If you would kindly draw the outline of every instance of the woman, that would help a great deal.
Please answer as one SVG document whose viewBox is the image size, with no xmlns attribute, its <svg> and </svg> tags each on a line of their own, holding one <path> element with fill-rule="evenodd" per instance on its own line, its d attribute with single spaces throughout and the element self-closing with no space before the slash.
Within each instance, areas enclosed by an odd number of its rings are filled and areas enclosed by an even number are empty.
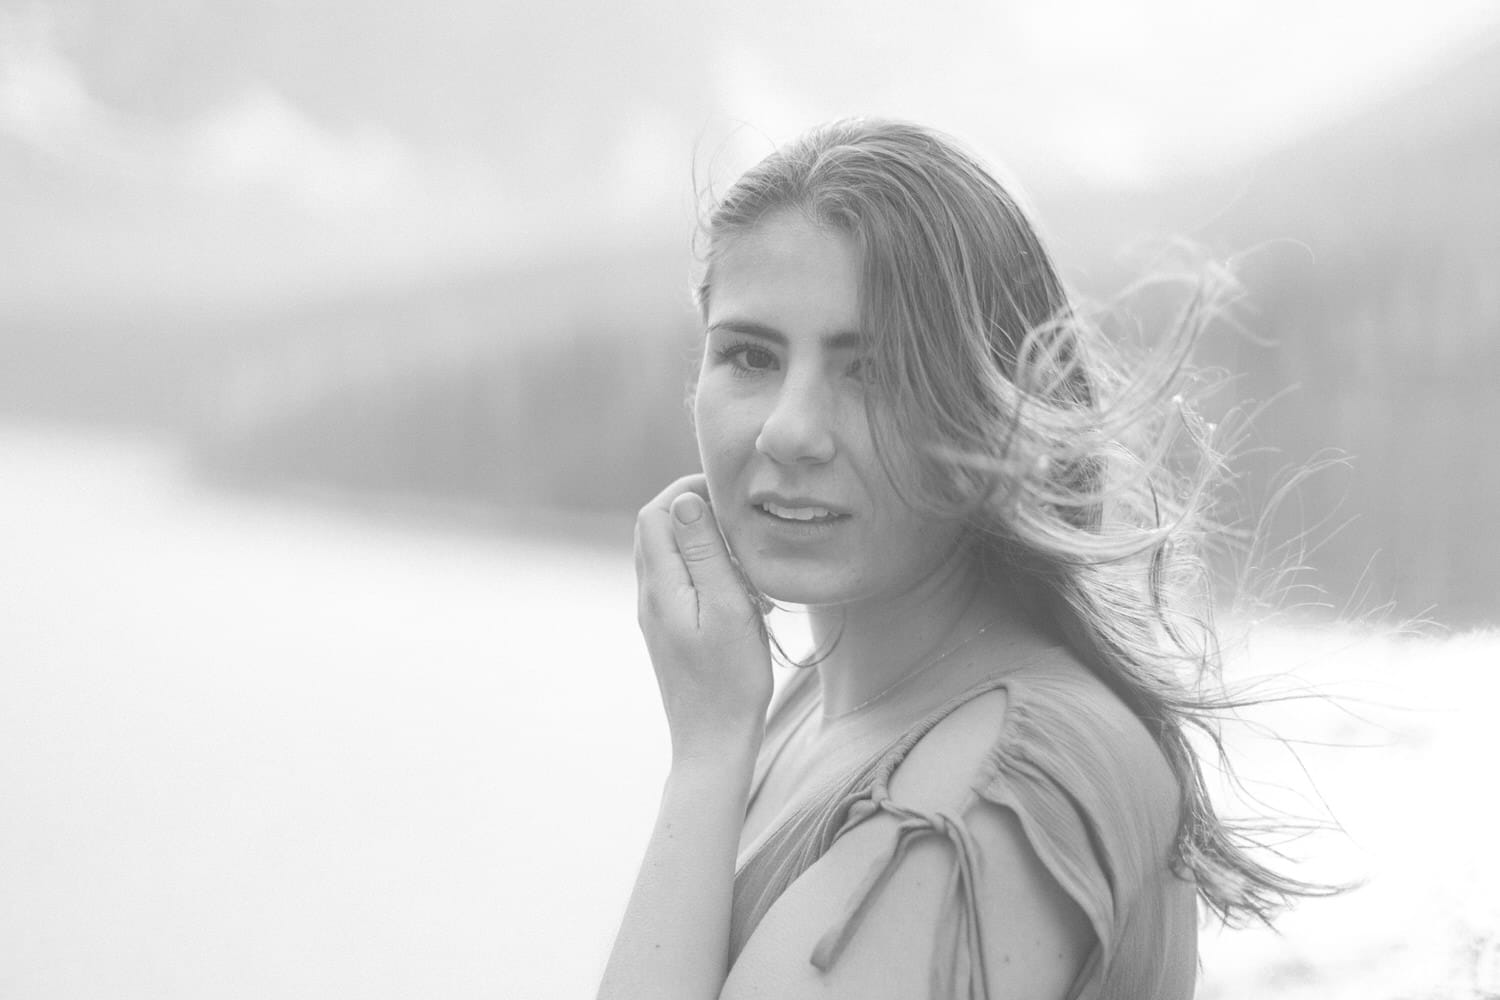
<svg viewBox="0 0 1500 1000">
<path fill-rule="evenodd" d="M 639 513 L 636 541 L 640 618 L 671 729 L 672 764 L 652 838 L 600 990 L 601 998 L 832 997 L 1179 998 L 1193 994 L 1197 897 L 1225 917 L 1262 916 L 1306 887 L 1255 864 L 1211 809 L 1186 732 L 1216 706 L 1196 684 L 1212 656 L 1183 633 L 1196 610 L 1173 602 L 1201 566 L 1191 547 L 1213 457 L 1202 428 L 1172 396 L 1181 352 L 1170 351 L 1159 377 L 1118 384 L 1096 359 L 1037 235 L 1009 195 L 952 141 L 914 125 L 856 120 L 831 124 L 776 152 L 737 181 L 708 219 L 707 265 L 698 296 L 707 336 L 693 407 L 704 474 L 675 481 Z M 805 606 L 816 650 L 770 711 L 772 653 L 761 615 L 771 601 Z M 1202 456 L 1195 479 L 1168 472 L 1159 459 L 1171 421 Z M 1191 312 L 1170 344 L 1189 342 L 1196 321 Z"/>
</svg>

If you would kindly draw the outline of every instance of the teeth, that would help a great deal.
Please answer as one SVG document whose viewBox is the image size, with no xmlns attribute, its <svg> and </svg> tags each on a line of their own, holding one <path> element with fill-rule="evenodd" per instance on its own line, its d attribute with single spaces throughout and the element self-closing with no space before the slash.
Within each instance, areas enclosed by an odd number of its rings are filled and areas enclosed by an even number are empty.
<svg viewBox="0 0 1500 1000">
<path fill-rule="evenodd" d="M 763 509 L 774 516 L 785 519 L 805 521 L 831 517 L 832 513 L 827 509 L 819 507 L 784 507 L 768 502 L 762 505 Z"/>
</svg>

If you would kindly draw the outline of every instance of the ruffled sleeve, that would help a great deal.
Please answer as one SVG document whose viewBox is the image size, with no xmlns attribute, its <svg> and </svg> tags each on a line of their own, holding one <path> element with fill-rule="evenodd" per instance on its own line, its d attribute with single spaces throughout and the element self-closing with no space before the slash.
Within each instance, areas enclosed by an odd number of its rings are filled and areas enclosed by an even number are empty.
<svg viewBox="0 0 1500 1000">
<path fill-rule="evenodd" d="M 1098 683 L 1048 680 L 1009 684 L 1006 716 L 966 798 L 950 810 L 925 811 L 908 808 L 890 798 L 889 780 L 905 751 L 892 757 L 863 792 L 850 800 L 838 836 L 881 811 L 899 820 L 894 837 L 872 864 L 838 921 L 818 941 L 811 960 L 822 971 L 833 967 L 912 845 L 924 838 L 944 838 L 952 848 L 953 862 L 937 928 L 931 983 L 933 998 L 967 997 L 976 1000 L 989 998 L 981 898 L 992 880 L 982 845 L 972 835 L 965 817 L 982 801 L 1011 810 L 1040 862 L 1088 918 L 1097 942 L 1068 995 L 1074 999 L 1113 995 L 1105 985 L 1118 964 L 1121 935 L 1128 924 L 1147 931 L 1136 910 L 1157 908 L 1163 901 L 1145 888 L 1165 877 L 1178 811 L 1176 784 L 1163 757 L 1135 716 Z M 1122 979 L 1137 980 L 1136 974 L 1122 969 Z"/>
</svg>

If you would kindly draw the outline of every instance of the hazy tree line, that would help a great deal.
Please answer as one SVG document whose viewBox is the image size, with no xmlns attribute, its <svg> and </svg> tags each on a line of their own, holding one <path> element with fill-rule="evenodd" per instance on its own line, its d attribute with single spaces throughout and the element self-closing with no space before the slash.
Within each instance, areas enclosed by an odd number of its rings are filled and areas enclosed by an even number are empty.
<svg viewBox="0 0 1500 1000">
<path fill-rule="evenodd" d="M 1500 395 L 1493 387 L 1500 365 L 1500 311 L 1490 258 L 1470 249 L 1402 244 L 1399 249 L 1313 266 L 1269 254 L 1247 272 L 1248 297 L 1236 319 L 1246 335 L 1217 330 L 1201 344 L 1199 359 L 1233 374 L 1211 407 L 1256 410 L 1250 436 L 1234 467 L 1242 480 L 1240 516 L 1252 519 L 1280 478 L 1330 456 L 1346 459 L 1303 481 L 1272 522 L 1270 544 L 1303 542 L 1334 607 L 1368 610 L 1392 599 L 1403 615 L 1432 610 L 1440 621 L 1470 621 L 1495 615 L 1497 540 L 1489 507 L 1500 494 L 1500 472 L 1491 438 L 1500 420 Z M 686 404 L 701 333 L 684 297 L 658 314 L 629 316 L 622 305 L 599 302 L 599 314 L 621 316 L 618 322 L 567 326 L 538 335 L 482 326 L 459 335 L 356 331 L 289 337 L 224 367 L 193 423 L 195 459 L 207 473 L 247 486 L 314 484 L 355 494 L 420 494 L 478 506 L 630 512 L 669 479 L 698 467 Z M 685 269 L 658 275 L 663 286 L 686 287 Z"/>
<path fill-rule="evenodd" d="M 1495 427 L 1500 425 L 1500 55 L 1493 47 L 1429 85 L 1338 123 L 1236 173 L 1179 180 L 1144 193 L 1063 193 L 1040 205 L 1067 272 L 1084 291 L 1104 296 L 1141 272 L 1118 263 L 1116 248 L 1144 235 L 1188 235 L 1217 258 L 1237 261 L 1248 291 L 1237 319 L 1249 336 L 1210 336 L 1198 357 L 1234 375 L 1217 406 L 1259 408 L 1247 451 L 1235 462 L 1249 518 L 1284 473 L 1335 455 L 1347 460 L 1303 482 L 1271 527 L 1272 543 L 1305 537 L 1331 605 L 1366 610 L 1391 600 L 1401 616 L 1426 612 L 1448 623 L 1500 620 L 1500 537 L 1492 510 L 1500 495 Z M 320 303 L 233 317 L 77 310 L 39 317 L 8 316 L 0 333 L 0 415 L 146 427 L 186 442 L 195 468 L 217 481 L 257 489 L 311 488 L 352 497 L 426 496 L 473 510 L 540 509 L 630 512 L 668 480 L 697 466 L 685 402 L 701 332 L 687 295 L 692 263 L 685 236 L 674 244 L 643 237 L 641 246 L 528 264 L 433 285 L 369 290 Z"/>
<path fill-rule="evenodd" d="M 194 446 L 198 463 L 213 475 L 244 484 L 312 482 L 353 490 L 421 493 L 478 504 L 600 511 L 632 511 L 668 480 L 697 468 L 686 402 L 693 371 L 694 328 L 671 316 L 665 331 L 634 333 L 608 328 L 562 330 L 544 339 L 493 331 L 472 341 L 466 350 L 424 353 L 422 342 L 341 340 L 325 346 L 311 366 L 294 348 L 226 372 L 224 386 L 209 405 Z M 310 369 L 317 384 L 280 396 L 283 388 Z"/>
</svg>

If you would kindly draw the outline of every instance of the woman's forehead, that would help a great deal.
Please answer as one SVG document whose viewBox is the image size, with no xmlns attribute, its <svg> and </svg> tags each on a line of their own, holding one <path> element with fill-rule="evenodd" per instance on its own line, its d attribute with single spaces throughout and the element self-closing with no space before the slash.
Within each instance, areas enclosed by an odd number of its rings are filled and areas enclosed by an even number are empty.
<svg viewBox="0 0 1500 1000">
<path fill-rule="evenodd" d="M 713 240 L 713 258 L 716 265 L 727 260 L 739 263 L 768 263 L 776 260 L 833 257 L 858 264 L 860 256 L 859 247 L 854 239 L 841 229 L 819 222 L 800 210 L 785 208 L 767 214 L 751 225 L 718 235 Z"/>
<path fill-rule="evenodd" d="M 772 314 L 779 314 L 784 322 L 815 323 L 819 318 L 846 328 L 858 324 L 861 259 L 857 244 L 844 233 L 812 222 L 800 213 L 782 211 L 715 245 L 712 261 L 709 321 L 736 318 L 772 322 Z"/>
</svg>

